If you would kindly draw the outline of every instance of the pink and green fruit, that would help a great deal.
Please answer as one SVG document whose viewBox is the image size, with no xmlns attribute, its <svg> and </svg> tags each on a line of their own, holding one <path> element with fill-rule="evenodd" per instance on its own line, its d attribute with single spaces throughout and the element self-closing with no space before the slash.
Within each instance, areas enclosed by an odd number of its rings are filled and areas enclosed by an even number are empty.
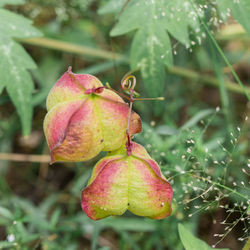
<svg viewBox="0 0 250 250">
<path fill-rule="evenodd" d="M 94 220 L 98 220 L 111 215 L 122 215 L 127 209 L 136 215 L 149 217 L 155 219 L 162 219 L 169 216 L 171 212 L 172 189 L 170 185 L 162 174 L 158 165 L 149 155 L 146 151 L 143 146 L 133 142 L 131 145 L 131 153 L 128 157 L 125 146 L 100 160 L 95 166 L 87 187 L 82 192 L 82 208 L 89 217 Z"/>
<path fill-rule="evenodd" d="M 86 74 L 73 74 L 70 69 L 60 78 L 50 92 L 48 96 L 46 104 L 48 112 L 44 121 L 44 128 L 46 139 L 50 149 L 51 155 L 51 163 L 58 161 L 70 161 L 72 162 L 89 160 L 97 155 L 102 151 L 112 151 L 117 149 L 126 143 L 126 129 L 128 118 L 129 110 L 128 106 L 121 97 L 111 90 L 104 88 L 101 82 L 94 76 Z M 129 134 L 132 135 L 141 131 L 141 121 L 139 115 L 132 111 L 130 126 Z"/>
</svg>

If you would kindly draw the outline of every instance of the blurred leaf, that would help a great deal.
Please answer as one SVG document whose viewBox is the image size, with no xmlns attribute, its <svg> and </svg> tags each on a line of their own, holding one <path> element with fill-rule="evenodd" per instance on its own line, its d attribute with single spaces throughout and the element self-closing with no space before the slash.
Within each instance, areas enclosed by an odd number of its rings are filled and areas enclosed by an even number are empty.
<svg viewBox="0 0 250 250">
<path fill-rule="evenodd" d="M 93 250 L 97 249 L 98 241 L 101 230 L 100 227 L 95 227 L 92 233 L 91 242 L 91 250 Z"/>
<path fill-rule="evenodd" d="M 105 71 L 109 70 L 115 67 L 116 66 L 120 65 L 124 63 L 124 61 L 120 60 L 116 60 L 115 64 L 114 65 L 114 61 L 107 61 L 97 64 L 95 64 L 93 65 L 78 71 L 77 73 L 82 74 L 90 74 L 94 75 L 102 73 Z"/>
<path fill-rule="evenodd" d="M 88 170 L 83 173 L 81 173 L 81 175 L 77 178 L 75 180 L 71 189 L 72 194 L 76 195 L 74 196 L 78 196 L 78 195 L 86 184 L 91 175 L 91 171 L 90 169 Z"/>
<path fill-rule="evenodd" d="M 182 126 L 180 129 L 186 129 L 192 127 L 198 123 L 198 122 L 216 111 L 212 110 L 214 109 L 205 109 L 207 110 L 202 110 L 197 113 L 189 120 L 183 125 Z"/>
<path fill-rule="evenodd" d="M 58 222 L 61 214 L 61 210 L 60 209 L 56 209 L 51 216 L 50 223 L 50 225 L 52 229 L 56 227 L 56 225 Z"/>
<path fill-rule="evenodd" d="M 217 248 L 213 248 L 211 247 L 206 243 L 198 238 L 197 238 L 190 233 L 183 225 L 179 223 L 178 226 L 179 235 L 184 246 L 185 250 L 206 250 L 219 249 Z M 221 250 L 228 250 L 230 249 L 225 248 Z"/>
<path fill-rule="evenodd" d="M 39 208 L 39 209 L 45 213 L 49 213 L 48 212 L 51 208 L 58 200 L 59 194 L 55 194 L 57 193 L 53 194 L 52 192 L 52 194 L 48 196 L 40 203 Z"/>
<path fill-rule="evenodd" d="M 5 217 L 11 220 L 13 220 L 14 217 L 12 213 L 7 209 L 1 206 L 0 207 L 0 215 Z"/>
<path fill-rule="evenodd" d="M 98 14 L 103 14 L 114 13 L 118 13 L 122 8 L 126 2 L 126 0 L 111 0 L 109 1 L 103 6 L 98 10 Z"/>
<path fill-rule="evenodd" d="M 41 104 L 45 106 L 45 100 L 48 94 L 52 87 L 59 77 L 61 72 L 62 66 L 62 61 L 58 59 L 51 56 L 46 56 L 39 65 L 39 69 L 33 70 L 32 69 L 32 74 L 41 89 L 35 94 L 33 96 L 32 101 L 32 105 L 35 106 Z"/>
<path fill-rule="evenodd" d="M 39 238 L 41 236 L 38 234 L 28 234 L 30 233 L 26 234 L 27 235 L 23 236 L 21 240 L 22 244 L 24 244 L 35 240 Z"/>
<path fill-rule="evenodd" d="M 227 10 L 231 10 L 234 17 L 245 29 L 248 33 L 249 35 L 250 33 L 250 15 L 249 17 L 250 9 L 250 1 L 248 0 L 237 0 L 239 1 L 231 0 L 217 0 L 217 3 L 220 11 L 220 15 L 222 19 L 222 20 L 226 21 L 229 17 L 230 16 L 230 12 Z"/>
<path fill-rule="evenodd" d="M 178 130 L 169 126 L 165 125 L 162 125 L 158 126 L 155 130 L 157 134 L 162 135 L 173 135 L 178 133 Z"/>
<path fill-rule="evenodd" d="M 2 7 L 6 5 L 18 5 L 26 3 L 25 2 L 25 0 L 1 0 L 0 3 L 0 7 Z"/>
<path fill-rule="evenodd" d="M 11 248 L 13 249 L 14 246 L 16 250 L 17 244 L 18 243 L 5 241 L 0 241 L 0 249 L 4 249 Z"/>
<path fill-rule="evenodd" d="M 137 218 L 120 218 L 112 217 L 110 218 L 109 218 L 102 220 L 100 224 L 104 227 L 110 227 L 116 230 L 127 231 L 135 231 L 148 232 L 155 231 L 156 229 L 156 225 L 154 222 L 154 221 Z"/>
<path fill-rule="evenodd" d="M 42 35 L 38 30 L 31 26 L 31 21 L 21 16 L 15 14 L 3 9 L 0 9 L 0 17 L 1 21 L 0 26 L 0 55 L 1 59 L 0 66 L 0 94 L 5 86 L 8 93 L 17 110 L 17 112 L 21 120 L 23 134 L 28 135 L 31 129 L 32 113 L 31 99 L 33 88 L 33 83 L 29 73 L 28 73 L 27 69 L 33 69 L 37 67 L 34 62 L 22 47 L 10 37 L 17 37 L 24 38 Z"/>
</svg>

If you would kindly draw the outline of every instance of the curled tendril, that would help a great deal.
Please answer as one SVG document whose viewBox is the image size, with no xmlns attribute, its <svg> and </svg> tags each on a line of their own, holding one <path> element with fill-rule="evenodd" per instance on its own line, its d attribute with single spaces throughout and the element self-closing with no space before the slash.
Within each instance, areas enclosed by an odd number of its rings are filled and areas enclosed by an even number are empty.
<svg viewBox="0 0 250 250">
<path fill-rule="evenodd" d="M 121 84 L 122 88 L 124 92 L 132 97 L 136 97 L 140 96 L 139 93 L 137 93 L 134 89 L 136 85 L 136 77 L 132 75 L 127 75 L 129 76 L 126 76 L 122 79 Z"/>
<path fill-rule="evenodd" d="M 126 91 L 134 90 L 134 89 L 136 85 L 136 77 L 132 75 L 129 75 L 122 79 L 121 85 L 123 90 Z"/>
</svg>

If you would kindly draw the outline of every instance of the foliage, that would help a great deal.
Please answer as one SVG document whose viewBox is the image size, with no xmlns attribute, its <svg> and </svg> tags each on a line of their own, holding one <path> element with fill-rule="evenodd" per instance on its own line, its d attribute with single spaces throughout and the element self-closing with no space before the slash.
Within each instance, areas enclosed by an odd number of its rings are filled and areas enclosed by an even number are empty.
<svg viewBox="0 0 250 250">
<path fill-rule="evenodd" d="M 0 49 L 0 118 L 0 249 L 171 249 L 182 249 L 191 243 L 206 247 L 241 249 L 249 237 L 249 114 L 249 104 L 246 93 L 250 94 L 249 85 L 249 1 L 200 0 L 188 1 L 191 11 L 184 12 L 186 1 L 157 1 L 130 1 L 123 0 L 85 1 L 68 1 L 2 0 L 0 12 L 0 47 L 8 48 L 13 46 L 8 57 L 3 53 L 7 50 Z M 171 216 L 163 220 L 152 220 L 134 215 L 128 212 L 119 217 L 110 217 L 97 222 L 89 219 L 81 209 L 80 194 L 91 174 L 91 169 L 105 153 L 87 162 L 81 163 L 58 163 L 49 167 L 49 152 L 42 129 L 42 123 L 46 113 L 45 100 L 49 91 L 70 64 L 76 73 L 88 73 L 96 75 L 104 83 L 109 82 L 113 89 L 120 89 L 120 79 L 131 70 L 137 77 L 137 91 L 146 97 L 165 96 L 165 102 L 135 102 L 133 106 L 135 111 L 141 115 L 143 122 L 143 134 L 135 135 L 134 140 L 144 145 L 151 157 L 156 160 L 173 188 L 173 210 Z M 179 3 L 181 11 L 167 9 L 169 3 L 174 9 Z M 40 36 L 43 31 L 45 38 L 28 39 L 32 36 Z M 23 138 L 21 131 L 28 135 L 32 123 L 31 135 Z M 161 9 L 154 18 L 154 6 Z M 181 22 L 190 15 L 198 18 Z M 21 81 L 16 80 L 16 68 Z M 12 24 L 19 28 L 15 31 L 11 28 Z M 236 76 L 245 88 L 240 87 Z M 30 18 L 38 28 L 33 28 Z M 23 130 L 19 120 L 19 115 L 22 119 Z M 149 72 L 142 70 L 150 67 Z M 32 57 L 38 66 L 36 69 Z M 171 15 L 177 22 L 172 22 Z M 145 61 L 149 64 L 139 65 Z"/>
<path fill-rule="evenodd" d="M 32 79 L 27 69 L 33 69 L 37 67 L 34 62 L 21 45 L 16 42 L 13 38 L 26 38 L 40 36 L 41 32 L 31 26 L 31 21 L 21 16 L 4 9 L 0 9 L 0 17 L 1 21 L 0 26 L 0 41 L 1 45 L 0 50 L 1 63 L 0 84 L 0 93 L 5 87 L 16 108 L 21 120 L 23 129 L 23 134 L 28 135 L 31 129 L 32 113 L 32 93 L 34 89 Z M 16 2 L 6 2 L 7 3 L 20 3 L 20 1 Z"/>
<path fill-rule="evenodd" d="M 232 14 L 238 22 L 242 24 L 242 25 L 249 34 L 250 34 L 250 26 L 249 21 L 248 14 L 250 10 L 250 2 L 247 0 L 231 1 L 221 0 L 217 0 L 218 7 L 220 12 L 220 16 L 222 19 L 223 20 L 228 20 L 226 19 L 230 16 L 230 12 L 232 12 Z"/>
<path fill-rule="evenodd" d="M 111 0 L 98 11 L 102 14 L 121 11 L 117 23 L 110 33 L 111 36 L 117 36 L 122 35 L 134 30 L 137 30 L 132 43 L 130 53 L 130 65 L 132 70 L 140 70 L 144 81 L 147 92 L 154 96 L 160 95 L 164 89 L 166 78 L 166 74 L 165 67 L 172 67 L 173 63 L 172 53 L 176 52 L 170 41 L 169 35 L 173 36 L 176 40 L 183 44 L 188 49 L 197 43 L 201 44 L 202 40 L 206 35 L 206 33 L 201 25 L 200 19 L 204 18 L 210 9 L 215 12 L 210 20 L 210 23 L 217 26 L 221 20 L 225 21 L 230 14 L 231 9 L 236 19 L 249 31 L 248 23 L 249 1 L 245 0 L 241 1 L 226 1 L 217 0 L 218 6 L 218 14 L 216 8 L 207 6 L 207 1 L 188 1 L 184 0 L 170 1 L 166 0 L 154 1 L 150 0 L 144 1 L 138 1 L 134 0 L 128 1 L 115 1 Z M 217 15 L 220 15 L 221 19 L 217 18 Z M 158 85 L 153 89 L 151 87 L 155 85 Z M 191 34 L 192 40 L 190 39 Z"/>
<path fill-rule="evenodd" d="M 186 250 L 198 249 L 205 250 L 210 250 L 215 249 L 219 250 L 217 248 L 213 248 L 209 246 L 203 241 L 193 236 L 182 224 L 178 224 L 178 229 L 181 240 Z M 226 250 L 225 248 L 224 250 Z"/>
</svg>

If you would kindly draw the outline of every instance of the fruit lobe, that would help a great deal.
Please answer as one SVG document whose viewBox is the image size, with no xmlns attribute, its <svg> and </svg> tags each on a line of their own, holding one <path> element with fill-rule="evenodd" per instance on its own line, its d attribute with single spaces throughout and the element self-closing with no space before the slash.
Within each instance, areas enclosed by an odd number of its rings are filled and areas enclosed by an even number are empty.
<svg viewBox="0 0 250 250">
<path fill-rule="evenodd" d="M 126 131 L 129 109 L 128 105 L 122 100 L 122 98 L 112 91 L 103 87 L 102 83 L 95 76 L 84 74 L 73 74 L 69 69 L 56 83 L 49 93 L 46 103 L 48 112 L 44 121 L 44 130 L 47 142 L 51 152 L 51 163 L 58 161 L 86 161 L 96 156 L 102 151 L 110 151 L 115 150 L 122 146 L 126 141 Z M 141 121 L 139 115 L 133 112 L 131 118 L 130 135 L 141 132 Z M 97 89 L 96 93 L 92 92 Z"/>
<path fill-rule="evenodd" d="M 132 153 L 129 157 L 123 147 L 119 150 L 100 160 L 95 166 L 87 187 L 82 192 L 82 208 L 89 217 L 94 220 L 98 220 L 111 215 L 122 215 L 127 209 L 136 215 L 149 217 L 153 219 L 161 219 L 169 216 L 171 212 L 172 189 L 170 185 L 162 174 L 158 164 L 152 159 L 141 145 L 133 142 L 131 149 Z"/>
</svg>

